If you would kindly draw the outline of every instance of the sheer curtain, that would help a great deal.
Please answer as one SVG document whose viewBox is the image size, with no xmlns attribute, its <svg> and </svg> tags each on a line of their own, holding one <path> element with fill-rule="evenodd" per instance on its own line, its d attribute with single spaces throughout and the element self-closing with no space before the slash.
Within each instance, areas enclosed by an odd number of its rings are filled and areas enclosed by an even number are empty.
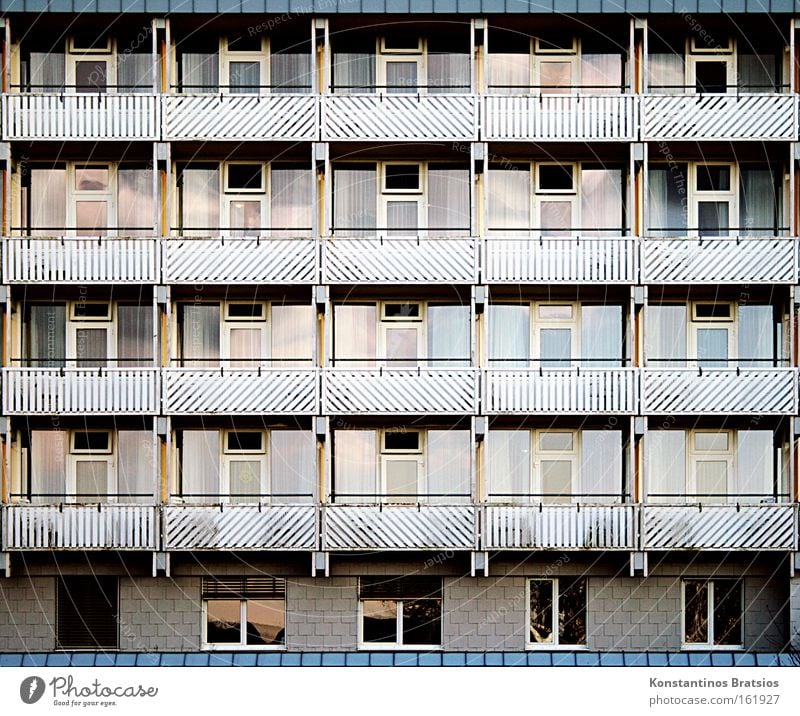
<svg viewBox="0 0 800 716">
<path fill-rule="evenodd" d="M 181 349 L 181 356 L 187 368 L 214 367 L 219 366 L 220 352 L 220 304 L 195 304 L 181 306 L 182 316 Z"/>
<path fill-rule="evenodd" d="M 32 236 L 51 236 L 61 234 L 66 226 L 66 171 L 62 168 L 57 169 L 30 169 L 30 191 L 28 197 L 30 208 L 30 227 Z"/>
<path fill-rule="evenodd" d="M 118 172 L 118 223 L 119 233 L 124 236 L 153 236 L 154 217 L 153 176 L 152 169 L 128 169 L 120 168 Z"/>
<path fill-rule="evenodd" d="M 359 94 L 375 92 L 376 78 L 376 59 L 374 53 L 355 52 L 349 53 L 337 53 L 333 54 L 333 91 L 339 94 Z"/>
<path fill-rule="evenodd" d="M 591 53 L 584 53 L 581 58 L 581 85 L 588 94 L 613 94 L 622 92 L 623 76 L 623 63 L 621 54 L 605 53 L 601 54 Z"/>
<path fill-rule="evenodd" d="M 470 319 L 470 307 L 457 305 L 429 305 L 427 313 L 428 352 L 429 366 L 434 367 L 452 368 L 461 367 L 469 367 L 471 350 L 470 341 L 471 330 Z"/>
<path fill-rule="evenodd" d="M 31 366 L 36 368 L 53 367 L 61 367 L 65 366 L 66 346 L 66 306 L 62 304 L 40 305 L 30 305 L 29 345 L 27 357 Z"/>
<path fill-rule="evenodd" d="M 508 168 L 489 168 L 486 188 L 488 209 L 487 226 L 490 231 L 530 229 L 531 225 L 530 207 L 531 189 L 530 170 L 525 166 Z"/>
<path fill-rule="evenodd" d="M 271 365 L 299 368 L 311 365 L 313 352 L 314 314 L 311 305 L 279 305 L 273 304 L 271 312 L 272 323 L 271 336 Z"/>
<path fill-rule="evenodd" d="M 187 503 L 214 503 L 219 501 L 220 487 L 220 464 L 219 431 L 215 430 L 183 430 L 182 460 L 182 484 L 181 493 Z"/>
<path fill-rule="evenodd" d="M 183 92 L 188 93 L 219 92 L 219 68 L 218 53 L 182 53 L 181 58 L 182 77 L 181 88 Z"/>
<path fill-rule="evenodd" d="M 117 337 L 119 366 L 125 368 L 140 366 L 150 366 L 154 365 L 153 344 L 153 307 L 148 305 L 120 304 L 117 309 L 118 317 L 118 333 Z"/>
<path fill-rule="evenodd" d="M 155 500 L 156 486 L 154 482 L 155 470 L 155 455 L 153 441 L 153 433 L 145 430 L 120 430 L 117 435 L 118 445 L 118 482 L 117 491 L 121 502 L 138 503 L 151 503 Z"/>
<path fill-rule="evenodd" d="M 470 232 L 470 196 L 469 169 L 442 168 L 433 164 L 428 167 L 428 234 L 436 236 L 468 236 Z"/>
<path fill-rule="evenodd" d="M 211 236 L 219 234 L 220 220 L 220 201 L 219 168 L 185 168 L 181 174 L 181 225 L 184 235 L 191 236 Z"/>
<path fill-rule="evenodd" d="M 687 191 L 688 169 L 687 164 L 675 164 L 661 167 L 651 165 L 648 178 L 649 184 L 649 234 L 654 237 L 663 237 L 686 236 L 688 223 L 688 206 L 686 198 Z"/>
<path fill-rule="evenodd" d="M 751 93 L 773 93 L 779 91 L 776 70 L 776 55 L 743 54 L 739 53 L 738 58 L 737 84 L 740 91 Z"/>
<path fill-rule="evenodd" d="M 488 89 L 491 94 L 527 94 L 530 90 L 531 82 L 530 69 L 531 71 L 530 55 L 526 53 L 494 53 L 490 52 L 487 56 Z"/>
<path fill-rule="evenodd" d="M 502 502 L 511 502 L 528 501 L 531 490 L 531 433 L 527 430 L 489 430 L 487 437 L 488 463 L 488 496 L 490 500 Z"/>
<path fill-rule="evenodd" d="M 428 72 L 428 93 L 468 93 L 471 89 L 470 66 L 470 55 L 466 53 L 431 53 L 427 54 Z"/>
<path fill-rule="evenodd" d="M 621 169 L 603 169 L 583 168 L 581 172 L 581 192 L 582 234 L 586 236 L 601 237 L 615 237 L 624 232 L 623 217 L 625 203 L 624 199 Z"/>
<path fill-rule="evenodd" d="M 530 355 L 530 309 L 528 305 L 501 304 L 490 304 L 488 315 L 489 341 L 488 352 L 490 364 L 494 367 L 501 368 L 528 367 Z"/>
<path fill-rule="evenodd" d="M 737 454 L 737 470 L 736 501 L 759 502 L 766 497 L 774 494 L 773 465 L 775 450 L 773 443 L 773 432 L 768 430 L 740 430 L 736 432 L 738 437 Z"/>
<path fill-rule="evenodd" d="M 355 305 L 336 305 L 334 309 L 334 358 L 336 367 L 370 367 L 374 366 L 376 355 L 376 308 L 375 304 Z"/>
<path fill-rule="evenodd" d="M 334 443 L 335 457 L 334 461 L 335 469 L 334 482 L 335 496 L 334 503 L 376 503 L 375 493 L 378 491 L 376 482 L 377 470 L 376 432 L 372 430 L 340 430 L 335 432 Z"/>
<path fill-rule="evenodd" d="M 449 503 L 469 501 L 471 490 L 471 467 L 470 432 L 466 430 L 427 430 L 427 491 L 431 502 Z"/>
<path fill-rule="evenodd" d="M 685 76 L 684 59 L 682 55 L 674 53 L 650 53 L 648 59 L 650 92 L 657 94 L 681 94 L 687 92 Z"/>
<path fill-rule="evenodd" d="M 582 441 L 581 464 L 581 485 L 578 492 L 593 496 L 591 501 L 604 502 L 619 502 L 623 487 L 622 482 L 622 432 L 614 430 L 584 430 L 581 434 Z"/>
<path fill-rule="evenodd" d="M 740 305 L 738 309 L 738 343 L 739 367 L 746 367 L 767 368 L 772 367 L 775 356 L 774 345 L 774 334 L 775 324 L 772 305 Z"/>
<path fill-rule="evenodd" d="M 270 58 L 271 88 L 271 93 L 310 93 L 312 84 L 311 61 L 310 52 L 301 53 L 295 52 L 281 52 L 272 54 Z"/>
<path fill-rule="evenodd" d="M 270 459 L 271 493 L 274 502 L 291 503 L 310 502 L 316 493 L 317 476 L 316 471 L 316 445 L 312 432 L 305 430 L 272 430 L 271 435 L 271 452 Z"/>
<path fill-rule="evenodd" d="M 646 436 L 646 445 L 647 479 L 646 490 L 648 502 L 680 502 L 686 490 L 686 432 L 681 430 L 649 430 Z M 668 495 L 665 497 L 651 497 L 651 495 Z"/>
<path fill-rule="evenodd" d="M 32 430 L 30 434 L 31 444 L 31 464 L 30 483 L 31 501 L 36 504 L 52 504 L 64 501 L 66 494 L 66 460 L 69 449 L 68 431 L 58 430 Z"/>
<path fill-rule="evenodd" d="M 271 202 L 271 235 L 276 236 L 285 236 L 290 238 L 298 236 L 310 236 L 312 227 L 313 197 L 312 185 L 314 174 L 309 168 L 285 168 L 273 166 L 271 172 L 270 198 Z"/>
<path fill-rule="evenodd" d="M 622 324 L 622 307 L 617 305 L 581 305 L 581 343 L 582 357 L 587 360 L 586 368 L 613 367 L 618 367 L 622 365 L 622 349 L 623 345 Z"/>
<path fill-rule="evenodd" d="M 153 59 L 150 53 L 123 53 L 117 55 L 117 87 L 120 92 L 145 93 L 152 92 L 155 69 L 153 65 Z"/>
<path fill-rule="evenodd" d="M 30 52 L 29 73 L 30 91 L 34 93 L 63 91 L 65 83 L 65 55 L 61 53 L 50 53 Z"/>
<path fill-rule="evenodd" d="M 377 173 L 375 165 L 367 164 L 359 167 L 334 168 L 333 188 L 334 192 L 334 232 L 342 236 L 368 236 L 376 234 L 377 224 Z"/>
<path fill-rule="evenodd" d="M 678 304 L 650 304 L 646 310 L 646 319 L 647 323 L 645 333 L 646 340 L 645 347 L 648 366 L 660 368 L 685 366 L 687 357 L 686 333 L 687 321 L 687 306 Z"/>
<path fill-rule="evenodd" d="M 780 204 L 775 184 L 775 179 L 771 170 L 762 168 L 742 168 L 740 183 L 740 234 L 744 236 L 759 237 L 769 237 L 780 235 L 778 219 Z"/>
</svg>

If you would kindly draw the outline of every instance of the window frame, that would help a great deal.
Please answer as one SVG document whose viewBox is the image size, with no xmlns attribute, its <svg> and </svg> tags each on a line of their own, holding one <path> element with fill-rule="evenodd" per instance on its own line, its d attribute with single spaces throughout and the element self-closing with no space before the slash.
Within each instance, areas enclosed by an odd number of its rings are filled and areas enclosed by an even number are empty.
<svg viewBox="0 0 800 716">
<path fill-rule="evenodd" d="M 245 430 L 225 429 L 220 431 L 221 435 L 220 458 L 220 479 L 221 501 L 230 504 L 256 504 L 266 502 L 271 502 L 271 479 L 269 459 L 271 455 L 271 445 L 268 446 L 272 431 L 261 429 Z M 259 488 L 257 496 L 249 495 L 243 497 L 231 494 L 231 468 L 234 463 L 258 463 L 260 468 L 259 475 Z M 257 449 L 228 449 L 228 439 L 231 434 L 247 432 L 258 433 L 261 438 L 261 447 Z"/>
<path fill-rule="evenodd" d="M 414 449 L 392 449 L 386 447 L 386 436 L 398 432 L 384 429 L 378 431 L 378 478 L 379 498 L 380 504 L 414 504 L 428 501 L 427 492 L 427 429 L 413 430 L 407 432 L 416 432 L 418 436 L 418 447 Z M 389 464 L 400 462 L 416 462 L 416 494 L 408 496 L 395 497 L 388 492 Z"/>
<path fill-rule="evenodd" d="M 689 200 L 687 220 L 690 238 L 702 238 L 709 239 L 730 237 L 739 233 L 739 194 L 740 180 L 738 162 L 711 161 L 697 162 L 688 162 L 689 184 Z M 711 236 L 701 237 L 699 223 L 699 204 L 708 202 L 728 203 L 728 226 L 727 233 L 721 233 L 719 237 Z M 730 181 L 728 190 L 698 190 L 697 185 L 701 167 L 724 166 L 728 168 Z"/>
<path fill-rule="evenodd" d="M 687 367 L 699 367 L 701 362 L 698 352 L 699 344 L 698 331 L 703 330 L 725 329 L 727 333 L 727 349 L 728 357 L 726 366 L 713 366 L 706 369 L 728 369 L 734 364 L 738 364 L 738 307 L 736 302 L 699 300 L 689 301 L 687 313 Z M 697 317 L 697 305 L 711 305 L 727 304 L 730 308 L 729 317 Z"/>
<path fill-rule="evenodd" d="M 69 430 L 69 449 L 66 459 L 66 479 L 65 492 L 69 502 L 77 504 L 113 503 L 118 501 L 113 487 L 118 484 L 118 476 L 117 472 L 118 456 L 117 450 L 118 440 L 114 440 L 114 430 Z M 106 496 L 98 496 L 81 497 L 77 490 L 77 474 L 79 463 L 106 462 Z M 105 433 L 108 437 L 108 447 L 102 450 L 84 449 L 75 448 L 75 438 L 77 434 L 84 432 Z"/>
<path fill-rule="evenodd" d="M 694 498 L 713 503 L 728 503 L 737 501 L 737 483 L 739 482 L 737 454 L 738 450 L 738 431 L 734 429 L 704 429 L 694 428 L 686 432 L 686 458 L 688 463 L 686 473 L 686 486 L 687 500 Z M 697 484 L 699 470 L 697 465 L 703 462 L 726 462 L 726 490 L 724 494 L 711 497 L 706 496 L 698 497 Z M 728 448 L 724 450 L 701 449 L 697 447 L 697 437 L 702 434 L 726 435 Z"/>
<path fill-rule="evenodd" d="M 743 651 L 745 647 L 746 624 L 745 619 L 746 615 L 745 602 L 745 577 L 735 578 L 723 578 L 681 577 L 681 617 L 680 621 L 681 635 L 681 651 Z M 742 643 L 735 645 L 714 644 L 714 582 L 739 582 L 741 586 L 740 616 L 739 620 L 742 639 Z M 686 642 L 686 585 L 687 581 L 697 581 L 704 582 L 707 589 L 707 620 L 708 638 L 707 642 Z"/>
<path fill-rule="evenodd" d="M 68 161 L 66 165 L 66 224 L 69 229 L 66 235 L 70 236 L 93 237 L 98 236 L 107 237 L 116 235 L 118 210 L 118 200 L 119 186 L 117 173 L 119 168 L 119 163 L 115 162 L 93 161 L 82 162 L 74 161 Z M 83 201 L 106 202 L 106 227 L 98 232 L 86 232 L 78 228 L 77 221 L 77 204 Z M 91 168 L 105 169 L 108 173 L 108 184 L 106 190 L 78 190 L 77 185 L 77 171 Z"/>
<path fill-rule="evenodd" d="M 586 644 L 563 644 L 559 642 L 560 624 L 559 604 L 560 596 L 560 576 L 525 576 L 525 602 L 526 608 L 525 649 L 533 651 L 543 650 L 556 651 L 584 651 L 588 650 L 589 635 L 588 630 L 589 600 L 589 590 L 590 584 L 588 576 L 568 577 L 572 579 L 581 579 L 585 581 L 585 590 L 586 602 L 584 606 L 584 617 L 586 632 Z M 553 627 L 552 635 L 553 639 L 549 642 L 539 642 L 531 641 L 530 634 L 531 604 L 531 585 L 532 581 L 549 581 L 553 586 L 553 600 L 551 604 L 551 616 Z"/>
<path fill-rule="evenodd" d="M 220 94 L 235 96 L 257 96 L 269 93 L 271 89 L 270 56 L 271 47 L 268 36 L 261 36 L 261 51 L 244 51 L 230 50 L 228 46 L 229 36 L 223 36 L 219 38 L 218 58 L 219 66 L 218 71 L 219 83 L 218 87 Z M 232 91 L 230 79 L 230 64 L 237 62 L 257 62 L 259 66 L 259 85 L 254 92 L 236 92 Z"/>
<path fill-rule="evenodd" d="M 286 639 L 286 592 L 282 599 L 274 598 L 270 599 L 264 598 L 231 596 L 230 598 L 209 598 L 201 595 L 201 636 L 200 651 L 283 651 L 287 650 Z M 257 602 L 271 601 L 283 603 L 284 625 L 283 624 L 284 639 L 282 644 L 269 644 L 253 645 L 247 644 L 247 605 L 249 601 Z M 215 601 L 239 601 L 239 618 L 240 640 L 238 644 L 233 643 L 213 642 L 208 642 L 208 603 Z"/>
</svg>

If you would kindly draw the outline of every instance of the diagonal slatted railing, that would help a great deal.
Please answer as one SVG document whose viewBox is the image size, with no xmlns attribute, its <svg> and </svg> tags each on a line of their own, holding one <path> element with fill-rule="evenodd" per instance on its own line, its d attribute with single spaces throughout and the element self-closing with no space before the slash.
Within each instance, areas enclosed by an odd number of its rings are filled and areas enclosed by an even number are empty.
<svg viewBox="0 0 800 716">
<path fill-rule="evenodd" d="M 747 284 L 762 283 L 797 283 L 798 277 L 797 240 L 789 238 L 648 238 L 642 240 L 642 283 L 688 283 L 695 282 Z"/>
<path fill-rule="evenodd" d="M 428 550 L 435 549 L 468 550 L 477 549 L 476 508 L 470 505 L 419 505 L 397 506 L 325 505 L 324 512 L 323 550 Z"/>
<path fill-rule="evenodd" d="M 671 505 L 642 505 L 642 548 L 652 550 L 769 550 L 792 551 L 797 550 L 797 504 L 785 504 Z"/>
<path fill-rule="evenodd" d="M 56 505 L 3 505 L 3 511 L 2 550 L 50 550 L 57 549 L 94 550 L 141 550 L 154 551 L 160 549 L 160 531 L 159 508 L 151 505 L 126 505 L 105 503 L 98 505 L 76 505 L 72 504 Z"/>
<path fill-rule="evenodd" d="M 347 95 L 322 95 L 322 141 L 426 140 L 465 141 L 478 140 L 478 99 L 476 95 L 453 94 L 351 94 Z"/>
<path fill-rule="evenodd" d="M 160 412 L 160 368 L 24 368 L 8 367 L 2 369 L 3 383 L 3 413 L 8 414 L 155 414 Z"/>
<path fill-rule="evenodd" d="M 312 504 L 298 505 L 226 505 L 222 506 L 188 505 L 183 506 L 169 505 L 164 507 L 164 548 L 170 550 L 315 550 L 318 545 L 318 522 L 317 507 Z"/>
<path fill-rule="evenodd" d="M 125 93 L 114 94 L 98 93 L 4 94 L 2 98 L 3 115 L 2 126 L 4 140 L 147 140 L 156 141 L 160 139 L 160 99 L 153 94 Z"/>
<path fill-rule="evenodd" d="M 368 368 L 360 369 L 328 368 L 323 371 L 323 412 L 329 414 L 446 415 L 463 415 L 474 414 L 477 409 L 477 371 L 473 369 L 423 368 L 416 369 Z"/>
<path fill-rule="evenodd" d="M 184 95 L 167 95 L 163 97 L 164 140 L 190 140 L 203 141 L 226 140 L 251 141 L 278 140 L 292 141 L 315 140 L 318 135 L 317 97 L 310 95 L 294 95 L 290 94 L 256 95 L 188 94 Z"/>
<path fill-rule="evenodd" d="M 92 237 L 24 238 L 4 238 L 3 265 L 4 275 L 8 283 L 161 283 L 160 255 L 160 239 L 152 238 Z"/>
<path fill-rule="evenodd" d="M 641 401 L 641 411 L 643 415 L 664 414 L 703 415 L 752 414 L 796 414 L 798 402 L 796 370 L 792 368 L 693 369 L 689 368 L 644 368 L 642 372 Z"/>
</svg>

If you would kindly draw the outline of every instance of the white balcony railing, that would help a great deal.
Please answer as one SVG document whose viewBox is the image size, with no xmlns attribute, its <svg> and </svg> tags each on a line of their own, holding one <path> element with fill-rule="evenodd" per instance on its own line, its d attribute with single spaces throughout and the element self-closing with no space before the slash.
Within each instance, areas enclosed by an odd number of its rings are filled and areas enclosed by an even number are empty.
<svg viewBox="0 0 800 716">
<path fill-rule="evenodd" d="M 641 405 L 642 414 L 726 415 L 733 414 L 793 414 L 797 412 L 797 374 L 794 368 L 730 368 L 726 369 L 706 368 L 674 368 L 670 369 L 646 368 L 642 370 Z"/>
<path fill-rule="evenodd" d="M 619 413 L 635 413 L 637 409 L 637 368 L 579 368 L 515 369 L 488 369 L 485 374 L 483 407 L 487 414 L 509 413 L 516 414 L 545 413 L 596 414 Z"/>
<path fill-rule="evenodd" d="M 483 140 L 522 140 L 633 141 L 638 138 L 639 122 L 637 97 L 630 95 L 573 95 L 510 96 L 488 96 L 484 97 Z"/>
<path fill-rule="evenodd" d="M 477 140 L 478 114 L 478 99 L 476 95 L 453 94 L 379 94 L 337 95 L 322 96 L 322 141 L 372 141 L 376 140 L 391 141 L 413 140 L 468 141 Z"/>
<path fill-rule="evenodd" d="M 220 238 L 170 238 L 164 240 L 164 282 L 169 283 L 188 283 L 192 284 L 215 283 L 296 283 L 311 284 L 318 281 L 318 256 L 316 240 L 308 238 Z"/>
<path fill-rule="evenodd" d="M 314 504 L 294 505 L 169 505 L 164 507 L 164 548 L 170 550 L 315 550 L 318 544 L 318 509 Z"/>
<path fill-rule="evenodd" d="M 478 254 L 478 242 L 474 239 L 450 238 L 331 238 L 323 241 L 322 262 L 323 282 L 335 284 L 356 284 L 361 283 L 394 284 L 401 282 L 434 284 L 473 283 L 477 281 Z"/>
<path fill-rule="evenodd" d="M 767 140 L 794 141 L 798 138 L 797 109 L 797 99 L 793 94 L 693 94 L 689 95 L 643 95 L 642 100 L 642 141 L 678 139 L 705 140 Z"/>
<path fill-rule="evenodd" d="M 467 368 L 366 368 L 362 369 L 330 368 L 323 371 L 323 412 L 329 414 L 375 414 L 398 415 L 474 414 L 477 409 L 477 370 Z"/>
<path fill-rule="evenodd" d="M 37 94 L 2 94 L 3 117 L 2 124 L 4 140 L 158 140 L 160 136 L 160 125 L 159 98 L 152 94 L 63 93 Z"/>
<path fill-rule="evenodd" d="M 103 503 L 98 505 L 3 505 L 3 511 L 2 550 L 41 550 L 64 549 L 89 550 L 142 550 L 153 551 L 159 549 L 159 508 L 151 505 L 128 505 Z"/>
<path fill-rule="evenodd" d="M 484 240 L 483 281 L 490 283 L 636 283 L 637 278 L 637 240 L 632 238 L 539 238 L 488 237 Z"/>
<path fill-rule="evenodd" d="M 3 408 L 5 414 L 157 414 L 160 408 L 160 393 L 159 386 L 160 368 L 18 368 L 2 368 L 3 384 Z"/>
<path fill-rule="evenodd" d="M 15 238 L 4 239 L 3 268 L 6 281 L 10 283 L 160 283 L 160 240 L 155 238 L 131 238 L 99 237 Z"/>
<path fill-rule="evenodd" d="M 729 283 L 733 284 L 780 283 L 792 284 L 798 281 L 798 261 L 797 240 L 788 238 L 648 238 L 642 240 L 642 283 Z"/>
<path fill-rule="evenodd" d="M 483 508 L 483 549 L 494 550 L 580 549 L 585 550 L 636 550 L 638 543 L 638 534 L 636 505 L 627 504 L 594 505 L 574 504 L 570 505 L 541 505 L 521 506 L 487 505 Z"/>
<path fill-rule="evenodd" d="M 318 391 L 317 370 L 312 368 L 190 368 L 176 367 L 163 369 L 163 400 L 164 412 L 170 414 L 219 414 L 223 415 L 292 414 L 312 415 L 317 413 Z"/>
<path fill-rule="evenodd" d="M 303 95 L 285 94 L 259 95 L 188 94 L 184 95 L 167 95 L 163 97 L 163 140 L 178 140 L 208 141 L 219 140 L 255 141 L 274 140 L 299 141 L 316 139 L 318 135 L 317 97 L 310 94 Z"/>
<path fill-rule="evenodd" d="M 798 549 L 797 504 L 746 504 L 642 505 L 642 548 L 652 550 L 719 550 L 723 551 L 744 549 L 793 551 Z"/>
<path fill-rule="evenodd" d="M 323 550 L 405 550 L 428 549 L 470 550 L 478 548 L 476 509 L 473 505 L 394 505 L 384 506 L 344 505 L 325 505 L 324 512 Z"/>
</svg>

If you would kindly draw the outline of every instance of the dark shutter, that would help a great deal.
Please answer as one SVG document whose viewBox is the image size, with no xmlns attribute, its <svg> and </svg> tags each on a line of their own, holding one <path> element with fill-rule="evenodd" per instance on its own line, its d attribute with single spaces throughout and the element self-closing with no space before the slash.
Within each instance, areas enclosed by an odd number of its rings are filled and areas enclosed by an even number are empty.
<svg viewBox="0 0 800 716">
<path fill-rule="evenodd" d="M 413 599 L 428 598 L 441 599 L 442 579 L 435 577 L 399 577 L 386 576 L 382 577 L 362 577 L 360 581 L 360 599 Z"/>
<path fill-rule="evenodd" d="M 219 578 L 204 578 L 202 582 L 202 599 L 282 599 L 285 595 L 285 582 L 284 578 L 266 577 L 223 577 Z"/>
<path fill-rule="evenodd" d="M 81 577 L 59 577 L 57 585 L 57 649 L 118 649 L 118 581 L 116 577 Z"/>
</svg>

